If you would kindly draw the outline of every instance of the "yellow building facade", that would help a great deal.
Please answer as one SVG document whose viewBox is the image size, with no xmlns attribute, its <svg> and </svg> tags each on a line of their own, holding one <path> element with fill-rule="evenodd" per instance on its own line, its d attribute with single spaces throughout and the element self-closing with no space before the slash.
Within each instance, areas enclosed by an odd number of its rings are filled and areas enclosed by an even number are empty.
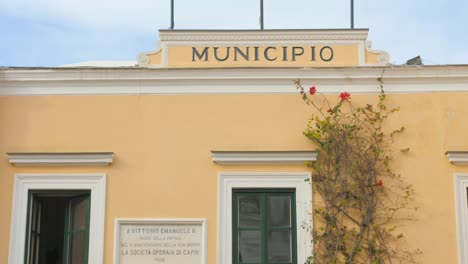
<svg viewBox="0 0 468 264">
<path fill-rule="evenodd" d="M 261 238 L 256 242 L 257 229 L 244 229 L 242 221 L 271 221 L 233 215 L 237 205 L 232 197 L 243 197 L 262 208 L 281 200 L 267 212 L 286 210 L 289 217 L 275 219 L 288 221 L 289 229 L 282 229 L 276 242 L 274 236 L 267 238 L 273 248 L 261 253 L 282 263 L 304 263 L 312 253 L 311 234 L 300 226 L 304 223 L 310 223 L 314 197 L 313 187 L 306 182 L 312 172 L 304 163 L 316 159 L 316 148 L 302 133 L 313 110 L 304 104 L 293 82 L 300 78 L 304 85 L 313 85 L 332 102 L 342 90 L 351 93 L 353 104 L 360 105 L 377 100 L 378 78 L 383 74 L 389 105 L 402 107 L 390 120 L 392 127 L 406 126 L 406 132 L 394 143 L 395 151 L 405 146 L 411 149 L 409 154 L 395 160 L 394 168 L 415 186 L 416 219 L 403 227 L 409 247 L 421 249 L 420 263 L 468 263 L 468 138 L 468 65 L 408 66 L 390 65 L 388 53 L 371 50 L 366 30 L 204 31 L 161 31 L 157 51 L 140 54 L 137 65 L 128 67 L 0 68 L 0 151 L 3 155 L 0 174 L 0 263 L 47 263 L 47 259 L 57 259 L 61 263 L 230 264 L 238 251 L 243 253 L 244 263 L 259 261 L 253 249 L 264 246 Z M 258 190 L 259 196 L 251 197 L 249 190 Z M 60 230 L 47 234 L 47 228 Z M 290 245 L 284 252 L 281 245 Z"/>
</svg>

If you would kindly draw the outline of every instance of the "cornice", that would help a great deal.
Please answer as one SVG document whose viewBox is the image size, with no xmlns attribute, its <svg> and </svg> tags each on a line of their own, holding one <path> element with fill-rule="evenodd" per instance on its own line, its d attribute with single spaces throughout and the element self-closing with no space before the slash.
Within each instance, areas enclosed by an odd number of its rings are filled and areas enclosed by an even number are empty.
<svg viewBox="0 0 468 264">
<path fill-rule="evenodd" d="M 24 153 L 7 153 L 9 161 L 12 165 L 19 166 L 106 166 L 112 164 L 113 160 L 114 154 L 113 152 L 81 152 L 59 153 L 36 153 L 30 152 Z"/>
<path fill-rule="evenodd" d="M 206 30 L 194 31 L 190 30 L 186 31 L 182 30 L 178 30 L 160 31 L 160 40 L 164 42 L 168 41 L 172 42 L 181 41 L 190 41 L 194 42 L 199 41 L 234 41 L 237 43 L 240 41 L 279 41 L 290 40 L 294 41 L 303 40 L 360 40 L 364 41 L 367 37 L 368 33 L 368 29 L 359 29 L 355 30 L 238 30 L 226 31 Z"/>
<path fill-rule="evenodd" d="M 447 151 L 446 154 L 449 162 L 453 163 L 455 165 L 459 165 L 464 166 L 468 165 L 468 151 Z"/>
<path fill-rule="evenodd" d="M 254 69 L 250 68 L 198 69 L 168 69 L 126 68 L 6 68 L 0 69 L 0 95 L 62 95 L 85 94 L 176 94 L 180 93 L 189 94 L 226 93 L 297 93 L 292 80 L 301 79 L 306 84 L 320 85 L 322 92 L 328 92 L 332 93 L 343 90 L 344 85 L 349 92 L 376 92 L 377 77 L 384 75 L 386 92 L 393 93 L 468 91 L 468 65 L 454 65 L 450 66 L 403 66 L 381 67 L 347 67 L 325 68 L 262 68 Z"/>
<path fill-rule="evenodd" d="M 251 165 L 274 164 L 299 164 L 303 165 L 307 162 L 312 162 L 316 160 L 318 153 L 317 151 L 212 151 L 212 160 L 219 165 Z"/>
<path fill-rule="evenodd" d="M 303 78 L 342 79 L 347 77 L 360 78 L 373 78 L 383 74 L 385 78 L 439 78 L 468 77 L 468 65 L 439 65 L 435 66 L 395 66 L 385 67 L 381 66 L 377 67 L 331 67 L 309 68 L 211 68 L 190 69 L 180 68 L 175 69 L 159 68 L 141 68 L 131 67 L 105 68 L 101 67 L 95 68 L 90 67 L 64 68 L 0 68 L 0 82 L 11 81 L 69 81 L 73 80 L 92 81 L 104 81 L 111 80 L 115 81 L 126 80 L 157 80 L 196 79 L 216 79 L 230 77 L 238 79 L 269 78 L 280 79 L 284 78 L 299 77 Z"/>
</svg>

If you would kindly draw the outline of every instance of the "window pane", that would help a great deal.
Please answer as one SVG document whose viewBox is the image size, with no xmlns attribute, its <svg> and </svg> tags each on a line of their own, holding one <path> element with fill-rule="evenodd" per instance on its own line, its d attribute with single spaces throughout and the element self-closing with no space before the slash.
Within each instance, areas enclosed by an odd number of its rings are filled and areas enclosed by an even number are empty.
<svg viewBox="0 0 468 264">
<path fill-rule="evenodd" d="M 467 200 L 468 203 L 468 188 L 466 188 Z"/>
<path fill-rule="evenodd" d="M 85 260 L 85 234 L 84 232 L 81 232 L 71 235 L 70 242 L 70 249 L 71 249 L 69 257 L 70 261 L 69 263 L 72 264 L 81 264 L 86 263 Z"/>
<path fill-rule="evenodd" d="M 38 202 L 37 198 L 33 197 L 32 200 L 32 208 L 31 212 L 32 216 L 31 223 L 31 231 L 35 232 L 36 230 L 38 218 L 37 219 L 38 213 Z"/>
<path fill-rule="evenodd" d="M 40 234 L 41 226 L 41 221 L 42 207 L 42 203 L 38 198 L 37 203 L 37 209 L 36 222 L 35 224 L 36 226 L 34 230 L 37 234 Z"/>
<path fill-rule="evenodd" d="M 261 231 L 239 231 L 239 262 L 244 263 L 253 263 L 261 261 Z"/>
<path fill-rule="evenodd" d="M 37 238 L 33 233 L 31 236 L 30 253 L 29 257 L 30 259 L 29 263 L 35 263 L 38 254 L 37 249 Z"/>
<path fill-rule="evenodd" d="M 290 220 L 291 216 L 290 209 L 290 196 L 268 196 L 268 222 L 270 226 L 285 226 L 290 227 Z"/>
<path fill-rule="evenodd" d="M 270 231 L 268 238 L 268 258 L 270 263 L 279 263 L 290 262 L 292 261 L 291 257 L 292 245 L 291 247 L 290 231 Z"/>
<path fill-rule="evenodd" d="M 84 229 L 86 226 L 86 209 L 87 197 L 81 197 L 83 198 L 79 198 L 71 200 L 71 222 L 71 230 Z"/>
<path fill-rule="evenodd" d="M 259 226 L 261 222 L 260 209 L 260 197 L 252 195 L 247 195 L 243 196 L 239 196 L 238 200 L 239 208 L 239 227 L 254 227 Z"/>
<path fill-rule="evenodd" d="M 34 258 L 34 263 L 38 263 L 39 255 L 40 254 L 39 251 L 40 241 L 40 237 L 36 235 L 34 235 L 36 241 L 35 244 L 35 248 L 36 246 L 35 250 L 34 255 L 33 255 L 35 259 Z"/>
</svg>

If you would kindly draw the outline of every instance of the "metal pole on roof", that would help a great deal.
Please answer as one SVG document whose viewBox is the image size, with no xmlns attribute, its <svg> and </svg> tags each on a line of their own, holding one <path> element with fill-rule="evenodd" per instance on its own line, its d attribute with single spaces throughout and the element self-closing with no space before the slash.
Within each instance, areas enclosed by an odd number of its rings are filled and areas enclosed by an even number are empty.
<svg viewBox="0 0 468 264">
<path fill-rule="evenodd" d="M 351 0 L 350 14 L 351 20 L 351 29 L 354 29 L 354 0 Z"/>
<path fill-rule="evenodd" d="M 260 29 L 263 30 L 264 28 L 264 12 L 263 8 L 264 10 L 263 0 L 260 0 Z"/>
<path fill-rule="evenodd" d="M 174 0 L 171 0 L 171 24 L 170 29 L 173 30 L 175 25 L 174 16 Z"/>
</svg>

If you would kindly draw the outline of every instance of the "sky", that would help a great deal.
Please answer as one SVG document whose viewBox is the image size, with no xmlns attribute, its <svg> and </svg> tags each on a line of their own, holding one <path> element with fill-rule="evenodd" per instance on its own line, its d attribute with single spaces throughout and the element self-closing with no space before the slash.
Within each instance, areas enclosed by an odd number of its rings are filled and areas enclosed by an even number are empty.
<svg viewBox="0 0 468 264">
<path fill-rule="evenodd" d="M 0 0 L 0 66 L 29 66 L 50 67 L 87 61 L 118 60 L 136 60 L 138 53 L 155 50 L 159 29 L 170 28 L 170 0 Z M 404 64 L 407 60 L 419 55 L 425 64 L 468 64 L 468 0 L 355 0 L 355 28 L 369 28 L 369 40 L 373 41 L 372 49 L 388 51 L 390 55 L 390 62 L 394 64 Z M 305 29 L 350 28 L 350 0 L 264 0 L 264 21 L 266 29 Z M 259 0 L 175 0 L 175 29 L 259 29 Z"/>
</svg>

